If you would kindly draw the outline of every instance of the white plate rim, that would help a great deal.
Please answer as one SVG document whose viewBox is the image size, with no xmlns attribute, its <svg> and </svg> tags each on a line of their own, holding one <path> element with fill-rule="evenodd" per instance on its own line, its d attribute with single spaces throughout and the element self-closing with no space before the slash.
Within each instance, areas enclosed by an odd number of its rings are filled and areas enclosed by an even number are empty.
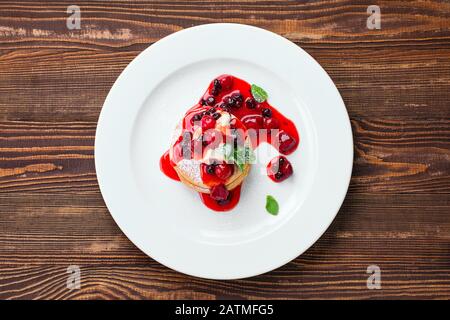
<svg viewBox="0 0 450 320">
<path fill-rule="evenodd" d="M 290 41 L 274 33 L 255 27 L 246 25 L 226 23 L 217 23 L 198 26 L 182 30 L 166 37 L 155 43 L 143 51 L 125 68 L 112 87 L 106 99 L 100 114 L 96 132 L 95 147 L 95 164 L 100 190 L 107 206 L 113 218 L 124 233 L 137 247 L 155 260 L 172 269 L 193 276 L 214 279 L 236 279 L 254 276 L 273 270 L 285 264 L 299 256 L 318 240 L 327 229 L 334 219 L 345 198 L 350 181 L 353 163 L 353 138 L 349 117 L 343 101 L 332 80 L 319 64 L 305 51 Z M 139 97 L 139 91 L 143 89 L 143 84 L 137 83 L 131 88 L 125 84 L 133 79 L 133 75 L 152 54 L 155 50 L 161 50 L 188 35 L 205 32 L 230 32 L 256 35 L 269 39 L 273 39 L 274 43 L 282 43 L 286 51 L 296 50 L 299 57 L 311 67 L 321 80 L 318 90 L 322 96 L 326 96 L 334 103 L 334 108 L 329 110 L 333 119 L 340 119 L 340 131 L 335 134 L 341 139 L 335 145 L 327 144 L 329 148 L 335 150 L 337 144 L 342 152 L 335 153 L 333 159 L 338 165 L 339 170 L 334 182 L 336 191 L 332 198 L 333 203 L 327 210 L 327 217 L 321 222 L 319 227 L 309 239 L 298 246 L 293 245 L 283 253 L 283 258 L 278 257 L 273 261 L 258 267 L 244 268 L 230 272 L 216 270 L 212 272 L 207 272 L 190 267 L 186 269 L 183 263 L 167 260 L 160 254 L 155 254 L 132 230 L 129 223 L 120 216 L 119 212 L 126 209 L 139 210 L 139 200 L 136 194 L 121 194 L 122 198 L 117 197 L 119 188 L 116 183 L 122 180 L 112 177 L 112 173 L 116 171 L 118 166 L 124 166 L 126 172 L 120 178 L 126 179 L 132 173 L 126 162 L 126 156 L 120 159 L 113 165 L 108 163 L 112 149 L 109 140 L 114 141 L 114 145 L 127 145 L 126 137 L 116 135 L 111 139 L 111 134 L 114 134 L 114 126 L 111 121 L 117 121 L 117 115 L 113 115 L 110 111 L 117 111 L 118 97 L 128 96 L 131 90 L 138 94 L 130 99 L 129 105 L 141 106 L 143 97 Z M 120 120 L 126 122 L 130 125 L 134 122 L 133 115 L 120 113 Z M 318 164 L 326 168 L 326 174 L 332 174 L 328 164 Z M 319 152 L 327 154 L 327 148 L 321 148 Z M 127 195 L 126 205 L 123 199 Z M 332 124 L 329 118 L 327 124 Z"/>
</svg>

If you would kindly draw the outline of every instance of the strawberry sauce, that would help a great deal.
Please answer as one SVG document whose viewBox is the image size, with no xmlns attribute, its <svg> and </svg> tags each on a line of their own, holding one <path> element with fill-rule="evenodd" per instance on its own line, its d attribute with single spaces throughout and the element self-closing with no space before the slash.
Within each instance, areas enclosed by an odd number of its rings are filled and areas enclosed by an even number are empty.
<svg viewBox="0 0 450 320">
<path fill-rule="evenodd" d="M 204 193 L 199 193 L 201 199 L 204 204 L 209 208 L 215 211 L 223 212 L 224 211 L 228 211 L 235 207 L 239 201 L 240 197 L 241 187 L 241 185 L 237 186 L 237 187 L 230 191 L 229 198 L 229 199 L 222 201 L 217 201 L 211 198 L 210 194 Z"/>
<path fill-rule="evenodd" d="M 168 149 L 163 155 L 160 160 L 160 170 L 168 177 L 174 180 L 179 181 L 180 181 L 180 179 L 177 173 L 174 168 L 174 166 L 170 159 L 169 153 Z"/>
<path fill-rule="evenodd" d="M 241 121 L 246 129 L 254 129 L 256 134 L 256 139 L 251 139 L 255 148 L 262 142 L 266 142 L 270 143 L 281 153 L 287 155 L 295 151 L 300 141 L 298 132 L 294 123 L 266 101 L 259 103 L 253 98 L 251 91 L 251 85 L 244 80 L 228 75 L 222 75 L 215 79 L 222 83 L 222 88 L 216 96 L 213 95 L 215 81 L 212 81 L 197 105 L 201 105 L 209 100 L 207 99 L 214 98 L 214 107 L 223 109 L 223 107 Z M 274 135 L 273 140 L 270 129 L 278 129 L 278 134 Z M 191 116 L 195 113 L 197 107 L 193 106 Z M 243 97 L 240 99 L 232 99 L 239 94 Z M 235 103 L 230 104 L 230 97 Z M 260 130 L 262 129 L 268 130 L 265 132 Z"/>
<path fill-rule="evenodd" d="M 272 144 L 281 154 L 288 155 L 295 151 L 299 144 L 300 138 L 294 123 L 266 101 L 259 102 L 253 97 L 250 84 L 243 80 L 230 75 L 221 75 L 212 81 L 198 103 L 188 110 L 183 119 L 182 124 L 183 135 L 175 143 L 173 147 L 173 159 L 170 159 L 169 151 L 165 152 L 160 161 L 161 171 L 170 178 L 179 181 L 178 175 L 174 167 L 183 157 L 181 150 L 183 142 L 190 139 L 199 124 L 204 132 L 209 131 L 209 136 L 205 133 L 201 140 L 191 141 L 191 149 L 197 143 L 202 143 L 202 155 L 208 147 L 214 147 L 215 133 L 210 130 L 214 128 L 217 119 L 221 116 L 216 110 L 226 111 L 238 118 L 230 121 L 230 129 L 242 129 L 250 139 L 254 149 L 263 141 Z M 240 197 L 241 184 L 232 190 L 228 190 L 228 198 L 224 199 L 220 197 L 221 192 L 199 193 L 202 201 L 208 208 L 217 211 L 228 211 L 236 206 Z M 222 178 L 227 176 L 230 169 L 223 167 L 214 170 L 211 167 L 206 175 L 204 169 L 205 164 L 202 164 L 202 182 L 213 189 L 223 182 Z M 203 156 L 192 153 L 190 158 L 200 158 Z M 210 195 L 216 196 L 214 200 Z M 258 96 L 258 100 L 263 100 Z"/>
</svg>

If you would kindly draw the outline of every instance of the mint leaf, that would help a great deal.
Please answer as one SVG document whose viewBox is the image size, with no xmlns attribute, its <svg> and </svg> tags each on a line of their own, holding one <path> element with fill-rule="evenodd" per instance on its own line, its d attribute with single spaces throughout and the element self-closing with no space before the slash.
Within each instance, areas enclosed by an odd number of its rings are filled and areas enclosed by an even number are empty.
<svg viewBox="0 0 450 320">
<path fill-rule="evenodd" d="M 239 168 L 241 172 L 244 171 L 245 165 L 244 163 L 236 163 L 236 164 Z"/>
<path fill-rule="evenodd" d="M 252 84 L 251 87 L 251 92 L 254 99 L 259 103 L 261 103 L 267 100 L 268 96 L 267 92 L 265 90 L 258 86 L 254 84 Z"/>
<path fill-rule="evenodd" d="M 266 205 L 265 207 L 267 211 L 271 214 L 275 216 L 277 215 L 279 211 L 279 207 L 278 203 L 275 199 L 275 198 L 270 195 L 267 195 L 266 198 Z"/>
<path fill-rule="evenodd" d="M 255 156 L 253 151 L 251 147 L 247 145 L 243 146 L 245 147 L 240 146 L 234 150 L 234 162 L 240 169 L 242 171 L 244 170 L 245 164 L 253 163 L 255 160 Z"/>
</svg>

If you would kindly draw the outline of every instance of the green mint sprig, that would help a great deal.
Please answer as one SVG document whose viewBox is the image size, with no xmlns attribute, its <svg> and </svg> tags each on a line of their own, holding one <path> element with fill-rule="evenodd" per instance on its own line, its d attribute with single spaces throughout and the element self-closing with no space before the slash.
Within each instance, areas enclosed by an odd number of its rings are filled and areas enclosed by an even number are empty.
<svg viewBox="0 0 450 320">
<path fill-rule="evenodd" d="M 266 198 L 266 205 L 265 207 L 266 209 L 270 214 L 275 216 L 278 215 L 279 210 L 279 206 L 278 203 L 274 197 L 270 195 L 267 195 Z"/>
<path fill-rule="evenodd" d="M 251 87 L 251 93 L 254 99 L 259 103 L 261 103 L 267 100 L 268 96 L 267 92 L 265 90 L 258 86 L 254 84 L 252 84 Z"/>
</svg>

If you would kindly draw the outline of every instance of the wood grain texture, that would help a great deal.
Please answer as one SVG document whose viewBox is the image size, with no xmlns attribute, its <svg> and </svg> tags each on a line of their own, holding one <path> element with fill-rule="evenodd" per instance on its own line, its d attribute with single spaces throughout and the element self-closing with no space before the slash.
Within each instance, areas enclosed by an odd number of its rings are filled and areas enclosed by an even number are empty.
<svg viewBox="0 0 450 320">
<path fill-rule="evenodd" d="M 450 97 L 450 3 L 446 1 L 378 1 L 382 11 L 382 30 L 367 30 L 366 25 L 368 1 L 342 1 L 325 1 L 244 1 L 216 3 L 209 1 L 115 1 L 77 2 L 82 11 L 82 29 L 71 31 L 66 28 L 66 9 L 69 2 L 53 1 L 1 1 L 0 6 L 0 69 L 0 94 L 0 107 L 0 115 L 5 120 L 45 120 L 49 118 L 60 120 L 85 120 L 96 121 L 100 108 L 109 89 L 124 67 L 142 50 L 155 41 L 175 31 L 195 25 L 214 22 L 241 22 L 265 28 L 278 33 L 299 44 L 318 60 L 335 81 L 352 115 L 368 116 L 429 115 L 431 109 L 434 116 L 447 117 Z M 29 105 L 37 106 L 30 110 Z"/>
<path fill-rule="evenodd" d="M 347 48 L 338 46 L 331 48 L 304 48 L 324 67 L 338 87 L 351 116 L 368 117 L 396 117 L 400 116 L 448 118 L 450 95 L 450 40 L 448 44 L 428 49 L 420 47 L 414 49 L 401 47 L 375 49 L 365 48 Z M 116 78 L 129 62 L 137 55 L 140 51 L 127 51 L 75 49 L 19 49 L 0 55 L 0 120 L 14 120 L 45 121 L 49 119 L 57 121 L 96 121 L 104 100 Z"/>
<path fill-rule="evenodd" d="M 396 298 L 450 299 L 450 3 L 446 1 L 377 1 L 382 13 L 382 30 L 367 30 L 366 25 L 368 1 L 337 0 L 333 1 L 77 1 L 82 11 L 82 30 L 66 29 L 67 6 L 73 1 L 8 1 L 0 1 L 0 299 L 115 299 L 119 298 L 154 299 L 241 299 Z M 303 255 L 278 270 L 253 278 L 235 281 L 212 281 L 188 277 L 163 267 L 142 253 L 125 237 L 109 215 L 99 191 L 94 168 L 94 139 L 97 119 L 104 100 L 115 79 L 130 61 L 150 44 L 175 31 L 192 26 L 212 22 L 234 22 L 251 24 L 279 33 L 298 44 L 316 59 L 332 77 L 345 101 L 351 119 L 355 145 L 354 169 L 348 196 L 336 219 L 320 240 Z M 382 272 L 382 290 L 368 290 L 366 268 L 372 264 L 380 265 Z M 82 289 L 70 291 L 66 288 L 67 266 L 80 265 L 82 276 Z"/>
</svg>

